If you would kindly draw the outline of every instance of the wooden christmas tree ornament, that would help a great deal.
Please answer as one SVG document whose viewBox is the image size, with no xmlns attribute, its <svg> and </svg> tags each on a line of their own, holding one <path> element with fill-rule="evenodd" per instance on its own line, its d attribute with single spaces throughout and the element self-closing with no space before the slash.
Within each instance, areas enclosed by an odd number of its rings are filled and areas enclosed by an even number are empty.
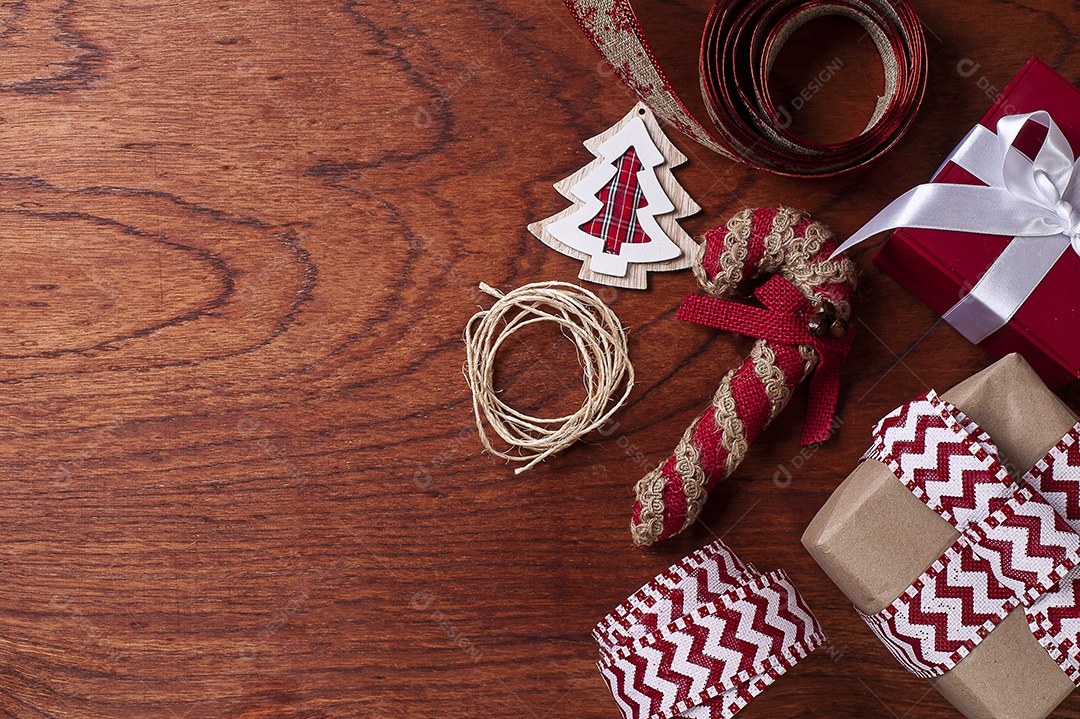
<svg viewBox="0 0 1080 719">
<path fill-rule="evenodd" d="M 697 244 L 678 224 L 678 220 L 698 212 L 700 208 L 677 182 L 671 171 L 687 159 L 666 137 L 652 112 L 640 102 L 614 126 L 583 143 L 597 157 L 593 162 L 554 185 L 555 189 L 574 204 L 555 215 L 529 225 L 528 229 L 545 244 L 561 253 L 584 261 L 578 278 L 599 284 L 636 289 L 647 288 L 647 271 L 669 271 L 691 267 Z"/>
</svg>

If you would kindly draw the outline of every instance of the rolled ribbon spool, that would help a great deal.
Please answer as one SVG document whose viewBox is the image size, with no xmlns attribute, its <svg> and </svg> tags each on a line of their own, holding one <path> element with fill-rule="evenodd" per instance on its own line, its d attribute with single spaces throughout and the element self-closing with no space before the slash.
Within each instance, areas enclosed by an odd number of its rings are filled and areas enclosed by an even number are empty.
<svg viewBox="0 0 1080 719">
<path fill-rule="evenodd" d="M 700 83 L 706 108 L 716 127 L 713 133 L 697 120 L 678 96 L 654 55 L 629 0 L 564 0 L 588 38 L 627 87 L 658 116 L 704 146 L 728 158 L 759 169 L 792 176 L 825 176 L 841 173 L 869 163 L 895 145 L 908 129 L 921 103 L 926 84 L 927 64 L 925 40 L 920 20 L 905 0 L 717 0 L 706 21 L 699 60 Z M 794 133 L 769 94 L 768 79 L 779 52 L 795 31 L 811 20 L 828 15 L 847 17 L 863 27 L 875 44 L 884 66 L 885 88 L 865 129 L 856 137 L 837 143 L 816 143 Z"/>
<path fill-rule="evenodd" d="M 598 667 L 624 719 L 729 719 L 794 665 L 828 639 L 797 588 L 783 570 L 764 574 L 738 557 L 719 539 L 668 568 L 632 595 L 597 625 L 592 634 L 601 649 Z"/>
</svg>

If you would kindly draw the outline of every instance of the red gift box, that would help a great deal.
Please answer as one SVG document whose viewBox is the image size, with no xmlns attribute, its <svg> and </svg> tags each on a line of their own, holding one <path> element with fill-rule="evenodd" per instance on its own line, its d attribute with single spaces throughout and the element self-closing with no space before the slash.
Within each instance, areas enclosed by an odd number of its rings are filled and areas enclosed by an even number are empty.
<svg viewBox="0 0 1080 719">
<path fill-rule="evenodd" d="M 1008 324 L 979 344 L 996 359 L 1015 351 L 1023 356 L 1049 386 L 1056 387 L 1080 377 L 1080 290 L 1080 255 L 1070 250 L 1061 257 Z M 896 229 L 873 260 L 875 264 L 939 314 L 944 314 L 971 289 L 1013 238 L 961 232 L 915 229 Z M 1080 157 L 1080 91 L 1035 56 L 1008 85 L 980 123 L 992 131 L 1003 116 L 1043 110 L 1049 112 L 1075 152 Z M 939 172 L 932 181 L 977 185 L 983 183 L 950 161 Z M 1041 137 L 1032 138 L 1036 151 Z"/>
</svg>

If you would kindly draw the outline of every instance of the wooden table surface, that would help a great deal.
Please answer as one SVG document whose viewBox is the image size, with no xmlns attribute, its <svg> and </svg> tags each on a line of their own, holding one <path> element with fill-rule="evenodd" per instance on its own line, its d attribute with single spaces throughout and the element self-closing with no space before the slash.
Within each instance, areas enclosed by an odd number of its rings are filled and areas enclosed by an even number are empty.
<svg viewBox="0 0 1080 719">
<path fill-rule="evenodd" d="M 761 569 L 787 568 L 822 621 L 832 640 L 748 707 L 744 717 L 957 717 L 947 702 L 890 658 L 798 542 L 806 524 L 867 446 L 871 422 L 928 386 L 944 390 L 991 361 L 870 263 L 877 242 L 855 251 L 862 273 L 855 346 L 844 372 L 839 432 L 817 452 L 802 454 L 798 443 L 806 401 L 804 388 L 708 504 L 701 523 L 655 550 L 634 549 L 627 534 L 632 490 L 645 464 L 663 458 L 750 341 L 674 320 L 677 303 L 696 286 L 689 271 L 654 275 L 649 289 L 600 292 L 629 328 L 638 385 L 608 431 L 521 476 L 481 452 L 462 371 L 462 326 L 480 305 L 479 281 L 506 289 L 537 280 L 574 280 L 579 264 L 542 246 L 524 227 L 566 206 L 550 185 L 592 159 L 580 143 L 616 121 L 633 105 L 557 0 L 364 1 L 24 0 L 0 5 L 0 236 L 4 250 L 0 334 L 0 713 L 12 717 L 481 717 L 613 719 L 619 715 L 596 671 L 590 628 L 607 611 L 668 564 L 718 536 Z M 1036 53 L 1068 77 L 1080 79 L 1080 11 L 1071 3 L 913 0 L 927 28 L 931 72 L 927 99 L 909 135 L 873 167 L 827 181 L 786 179 L 731 163 L 671 133 L 691 161 L 675 174 L 704 210 L 682 225 L 696 235 L 744 207 L 783 203 L 806 209 L 845 236 L 905 189 L 925 180 L 1031 54 Z M 795 113 L 796 127 L 814 137 L 857 133 L 881 85 L 880 64 L 858 27 L 823 19 L 794 38 L 775 79 L 780 97 L 794 98 L 831 63 L 834 76 Z M 581 393 L 571 347 L 540 328 L 508 349 L 498 379 L 513 402 L 545 412 L 574 406 Z M 695 52 L 707 2 L 640 0 L 640 14 L 674 80 L 696 107 Z M 1080 718 L 1080 697 L 1073 697 L 1056 714 Z M 1080 410 L 1076 388 L 1062 395 Z"/>
</svg>

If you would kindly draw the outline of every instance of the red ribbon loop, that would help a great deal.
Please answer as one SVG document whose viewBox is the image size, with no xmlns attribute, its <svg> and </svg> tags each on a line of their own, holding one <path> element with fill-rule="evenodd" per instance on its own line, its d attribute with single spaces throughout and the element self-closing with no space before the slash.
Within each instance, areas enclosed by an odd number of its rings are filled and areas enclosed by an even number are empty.
<svg viewBox="0 0 1080 719">
<path fill-rule="evenodd" d="M 816 351 L 820 359 L 809 385 L 809 403 L 801 442 L 803 446 L 824 442 L 830 436 L 839 392 L 840 365 L 849 352 L 854 333 L 851 327 L 842 338 L 814 336 L 807 323 L 817 308 L 793 285 L 780 275 L 774 275 L 753 293 L 764 307 L 759 307 L 702 295 L 688 294 L 675 317 L 693 323 L 781 344 L 809 346 Z"/>
</svg>

